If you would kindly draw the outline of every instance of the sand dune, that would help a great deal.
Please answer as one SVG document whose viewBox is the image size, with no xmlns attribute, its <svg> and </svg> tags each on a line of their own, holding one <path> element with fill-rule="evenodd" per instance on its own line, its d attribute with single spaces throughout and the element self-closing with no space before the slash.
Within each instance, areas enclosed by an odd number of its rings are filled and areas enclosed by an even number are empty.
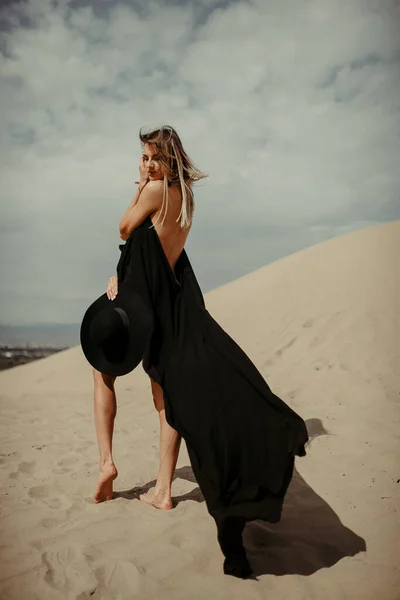
<svg viewBox="0 0 400 600">
<path fill-rule="evenodd" d="M 116 382 L 119 404 L 115 435 L 115 457 L 119 471 L 115 500 L 95 506 L 90 500 L 97 475 L 97 452 L 92 414 L 92 375 L 79 347 L 0 373 L 1 409 L 1 559 L 0 597 L 4 600 L 113 599 L 214 600 L 237 599 L 400 600 L 400 569 L 396 557 L 400 536 L 400 289 L 398 263 L 400 252 L 400 221 L 354 232 L 296 253 L 206 294 L 207 309 L 251 357 L 272 388 L 306 420 L 311 438 L 307 457 L 297 460 L 294 478 L 288 492 L 281 522 L 275 526 L 256 521 L 247 526 L 244 537 L 249 559 L 257 577 L 243 582 L 224 575 L 214 523 L 208 513 L 192 473 L 183 443 L 172 492 L 177 506 L 171 511 L 158 511 L 138 501 L 133 490 L 138 486 L 151 487 L 158 472 L 158 417 L 151 398 L 149 381 L 141 368 Z"/>
</svg>

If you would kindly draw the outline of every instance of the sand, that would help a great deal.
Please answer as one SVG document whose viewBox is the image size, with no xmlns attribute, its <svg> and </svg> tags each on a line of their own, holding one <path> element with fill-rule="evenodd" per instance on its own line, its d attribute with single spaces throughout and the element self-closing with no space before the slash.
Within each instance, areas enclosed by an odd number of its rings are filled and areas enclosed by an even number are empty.
<svg viewBox="0 0 400 600">
<path fill-rule="evenodd" d="M 255 576 L 243 581 L 222 574 L 223 558 L 216 540 L 216 530 L 192 473 L 183 442 L 173 485 L 174 510 L 159 511 L 138 501 L 134 488 L 154 486 L 158 465 L 158 418 L 150 393 L 150 382 L 141 367 L 117 381 L 118 409 L 113 452 L 120 475 L 115 483 L 116 499 L 96 506 L 91 499 L 97 477 L 98 459 L 92 415 L 92 372 L 78 346 L 47 358 L 0 373 L 1 413 L 1 555 L 0 596 L 2 600 L 68 599 L 259 600 L 400 600 L 400 566 L 396 557 L 400 536 L 400 292 L 398 260 L 400 253 L 400 221 L 353 232 L 296 253 L 206 294 L 207 309 L 250 356 L 275 392 L 306 420 L 311 438 L 306 458 L 297 458 L 295 474 L 287 494 L 281 522 L 275 526 L 258 521 L 246 525 L 244 541 Z"/>
</svg>

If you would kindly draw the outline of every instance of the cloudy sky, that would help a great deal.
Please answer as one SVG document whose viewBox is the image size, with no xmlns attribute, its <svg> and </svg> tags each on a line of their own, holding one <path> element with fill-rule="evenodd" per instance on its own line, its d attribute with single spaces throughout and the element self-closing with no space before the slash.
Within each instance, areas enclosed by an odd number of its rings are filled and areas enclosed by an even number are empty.
<svg viewBox="0 0 400 600">
<path fill-rule="evenodd" d="M 140 155 L 139 128 L 170 124 L 176 128 L 196 165 L 211 175 L 195 187 L 196 215 L 186 248 L 204 292 L 291 253 L 342 233 L 400 217 L 400 118 L 400 2 L 396 0 L 256 0 L 246 1 L 186 0 L 143 1 L 135 0 L 31 0 L 1 5 L 0 136 L 1 167 L 0 274 L 0 323 L 79 322 L 88 305 L 103 292 L 119 258 L 118 222 L 135 193 Z"/>
</svg>

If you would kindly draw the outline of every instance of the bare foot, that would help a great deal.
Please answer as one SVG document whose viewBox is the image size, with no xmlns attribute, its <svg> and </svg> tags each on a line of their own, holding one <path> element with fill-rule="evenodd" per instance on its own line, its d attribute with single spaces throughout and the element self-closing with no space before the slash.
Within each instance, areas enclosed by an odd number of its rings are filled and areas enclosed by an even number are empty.
<svg viewBox="0 0 400 600">
<path fill-rule="evenodd" d="M 161 490 L 156 492 L 154 487 L 146 493 L 139 495 L 139 499 L 143 502 L 151 505 L 158 509 L 165 510 L 169 510 L 173 508 L 172 500 L 169 492 Z"/>
<path fill-rule="evenodd" d="M 94 495 L 94 502 L 99 503 L 113 499 L 113 483 L 114 479 L 118 476 L 118 473 L 114 463 L 106 463 L 100 470 L 100 474 Z"/>
</svg>

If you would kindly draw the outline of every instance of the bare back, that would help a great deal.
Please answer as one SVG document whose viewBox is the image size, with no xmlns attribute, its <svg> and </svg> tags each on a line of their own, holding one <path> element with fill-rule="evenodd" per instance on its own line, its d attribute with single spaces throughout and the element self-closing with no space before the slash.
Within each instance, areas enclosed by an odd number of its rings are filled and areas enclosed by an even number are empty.
<svg viewBox="0 0 400 600">
<path fill-rule="evenodd" d="M 191 226 L 184 231 L 177 220 L 181 209 L 182 195 L 180 187 L 175 185 L 168 188 L 169 194 L 168 209 L 161 229 L 161 224 L 164 217 L 164 208 L 161 212 L 161 209 L 151 214 L 151 219 L 154 224 L 159 218 L 159 222 L 155 224 L 155 228 L 163 248 L 168 261 L 174 272 L 176 263 L 184 247 L 191 228 Z"/>
</svg>

